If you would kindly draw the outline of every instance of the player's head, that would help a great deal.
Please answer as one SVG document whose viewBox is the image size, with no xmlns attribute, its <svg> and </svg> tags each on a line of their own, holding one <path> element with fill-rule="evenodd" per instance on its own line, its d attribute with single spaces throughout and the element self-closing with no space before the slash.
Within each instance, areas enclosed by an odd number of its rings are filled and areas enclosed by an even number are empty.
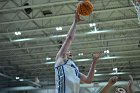
<svg viewBox="0 0 140 93">
<path fill-rule="evenodd" d="M 117 87 L 115 93 L 127 93 L 126 89 L 122 87 L 118 87 L 118 89 Z"/>
<path fill-rule="evenodd" d="M 69 50 L 68 49 L 65 53 L 65 58 L 69 59 L 73 59 L 73 56 L 71 51 Z"/>
</svg>

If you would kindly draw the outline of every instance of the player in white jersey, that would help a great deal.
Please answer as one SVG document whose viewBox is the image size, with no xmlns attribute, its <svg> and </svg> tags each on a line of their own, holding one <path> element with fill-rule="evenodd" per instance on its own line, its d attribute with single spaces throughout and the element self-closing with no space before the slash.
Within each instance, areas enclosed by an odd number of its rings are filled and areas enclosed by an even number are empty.
<svg viewBox="0 0 140 93">
<path fill-rule="evenodd" d="M 55 77 L 56 81 L 55 79 L 56 85 L 56 93 L 79 93 L 80 83 L 80 81 L 86 83 L 91 83 L 93 80 L 94 72 L 97 60 L 100 56 L 101 53 L 98 53 L 94 55 L 94 59 L 91 65 L 91 67 L 87 76 L 79 72 L 78 68 L 73 61 L 73 56 L 71 52 L 69 50 L 71 44 L 74 37 L 74 35 L 76 31 L 76 26 L 77 22 L 81 21 L 80 20 L 80 17 L 78 13 L 79 12 L 75 12 L 75 18 L 71 27 L 63 44 L 56 56 L 55 69 Z"/>
</svg>

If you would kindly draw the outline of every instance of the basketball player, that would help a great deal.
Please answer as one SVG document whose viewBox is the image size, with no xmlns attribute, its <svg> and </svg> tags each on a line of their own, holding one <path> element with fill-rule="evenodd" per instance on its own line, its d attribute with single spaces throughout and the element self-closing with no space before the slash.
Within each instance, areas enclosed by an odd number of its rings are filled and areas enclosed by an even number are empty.
<svg viewBox="0 0 140 93">
<path fill-rule="evenodd" d="M 73 61 L 73 56 L 71 52 L 70 50 L 69 52 L 69 49 L 74 38 L 74 35 L 76 31 L 76 24 L 80 21 L 80 17 L 78 13 L 79 12 L 75 12 L 75 18 L 71 27 L 69 31 L 68 32 L 67 36 L 62 46 L 58 52 L 56 56 L 55 68 L 56 88 L 56 93 L 79 93 L 80 83 L 80 81 L 86 83 L 91 83 L 93 80 L 94 72 L 96 64 L 97 61 L 101 54 L 102 53 L 98 53 L 94 55 L 93 54 L 94 58 L 91 65 L 89 72 L 87 76 L 79 72 L 78 68 Z"/>
<path fill-rule="evenodd" d="M 129 77 L 130 79 L 128 83 L 128 88 L 127 89 L 129 90 L 124 89 L 126 88 L 120 87 L 116 88 L 115 92 L 113 93 L 134 93 L 132 89 L 133 83 L 133 78 L 130 74 Z M 110 88 L 117 82 L 118 78 L 117 76 L 113 76 L 115 77 L 111 77 L 108 82 L 108 84 L 98 93 L 109 93 Z"/>
</svg>

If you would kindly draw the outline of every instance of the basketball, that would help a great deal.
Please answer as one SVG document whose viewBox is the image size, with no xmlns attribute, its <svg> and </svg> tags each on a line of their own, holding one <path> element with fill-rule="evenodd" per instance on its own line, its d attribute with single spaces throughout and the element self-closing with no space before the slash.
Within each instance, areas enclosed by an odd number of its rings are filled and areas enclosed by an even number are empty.
<svg viewBox="0 0 140 93">
<path fill-rule="evenodd" d="M 80 1 L 77 5 L 77 10 L 79 14 L 83 16 L 87 16 L 91 14 L 93 10 L 93 4 L 88 0 L 83 0 L 85 1 Z"/>
</svg>

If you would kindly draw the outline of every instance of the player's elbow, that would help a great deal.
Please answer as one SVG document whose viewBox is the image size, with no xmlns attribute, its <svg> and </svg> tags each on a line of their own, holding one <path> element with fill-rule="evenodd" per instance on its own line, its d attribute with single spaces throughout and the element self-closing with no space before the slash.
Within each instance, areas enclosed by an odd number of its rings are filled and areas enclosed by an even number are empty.
<svg viewBox="0 0 140 93">
<path fill-rule="evenodd" d="M 85 83 L 90 84 L 92 83 L 92 80 L 86 80 Z"/>
<path fill-rule="evenodd" d="M 90 84 L 92 83 L 92 81 L 88 81 L 85 83 Z"/>
</svg>

